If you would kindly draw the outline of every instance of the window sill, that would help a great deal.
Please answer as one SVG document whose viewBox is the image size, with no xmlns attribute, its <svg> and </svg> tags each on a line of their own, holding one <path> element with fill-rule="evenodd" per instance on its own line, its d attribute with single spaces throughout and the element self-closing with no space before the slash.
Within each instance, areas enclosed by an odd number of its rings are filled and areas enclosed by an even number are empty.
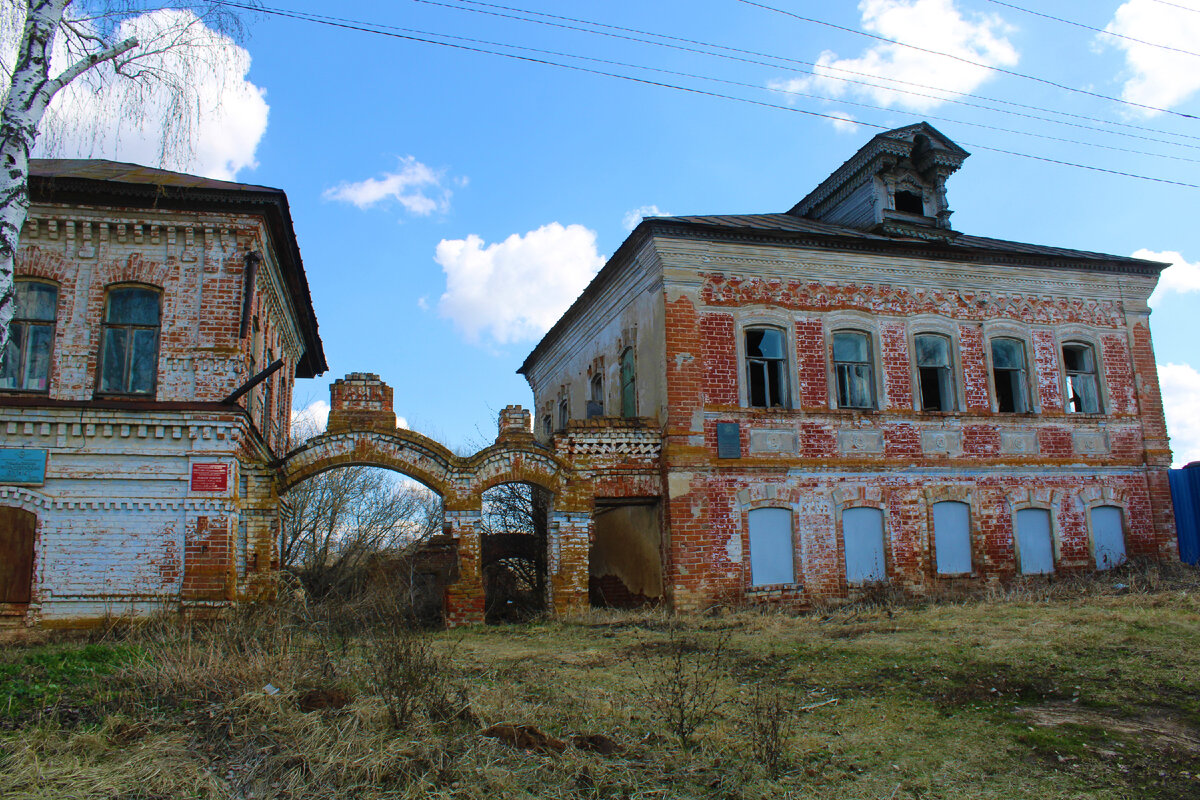
<svg viewBox="0 0 1200 800">
<path fill-rule="evenodd" d="M 44 390 L 36 390 L 9 388 L 0 388 L 0 393 L 7 395 L 38 396 L 49 396 L 50 392 L 48 388 Z"/>
<path fill-rule="evenodd" d="M 804 584 L 800 583 L 780 583 L 777 584 L 752 585 L 746 589 L 746 596 L 751 597 L 802 591 L 804 590 Z"/>
</svg>

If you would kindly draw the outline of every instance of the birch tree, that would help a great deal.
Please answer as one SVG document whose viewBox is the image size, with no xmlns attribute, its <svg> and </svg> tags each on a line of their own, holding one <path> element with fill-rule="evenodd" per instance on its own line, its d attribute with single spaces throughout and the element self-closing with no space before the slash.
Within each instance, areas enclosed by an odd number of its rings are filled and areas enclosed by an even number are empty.
<svg viewBox="0 0 1200 800">
<path fill-rule="evenodd" d="M 29 210 L 28 181 L 29 160 L 53 101 L 72 85 L 94 91 L 117 83 L 123 91 L 113 94 L 112 107 L 89 122 L 94 130 L 139 116 L 148 103 L 167 103 L 162 139 L 162 155 L 188 148 L 200 101 L 191 94 L 199 76 L 210 74 L 215 60 L 225 57 L 228 44 L 241 35 L 240 19 L 220 2 L 171 2 L 150 4 L 133 0 L 0 0 L 0 64 L 6 89 L 0 114 L 0 360 L 6 352 L 14 306 L 14 270 L 20 235 Z"/>
</svg>

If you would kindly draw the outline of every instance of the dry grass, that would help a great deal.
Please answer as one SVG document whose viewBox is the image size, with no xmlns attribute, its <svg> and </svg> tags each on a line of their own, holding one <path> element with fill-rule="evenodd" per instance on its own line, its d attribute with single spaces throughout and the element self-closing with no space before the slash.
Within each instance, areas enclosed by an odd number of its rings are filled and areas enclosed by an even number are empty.
<svg viewBox="0 0 1200 800">
<path fill-rule="evenodd" d="M 659 612 L 593 612 L 571 620 L 424 634 L 401 633 L 394 615 L 359 609 L 266 609 L 203 625 L 164 621 L 112 631 L 101 643 L 64 642 L 9 648 L 0 655 L 0 796 L 7 798 L 919 798 L 1194 798 L 1200 795 L 1200 572 L 1140 565 L 1100 579 L 1029 583 L 977 600 L 916 602 L 892 596 L 799 616 L 736 610 L 676 621 Z M 665 666 L 681 675 L 711 675 L 713 702 L 682 746 L 670 716 L 644 695 L 649 675 Z M 401 726 L 390 709 L 387 681 L 379 675 L 377 647 L 399 636 L 419 658 L 396 666 L 411 703 Z M 480 732 L 501 723 L 577 746 L 524 750 Z M 720 669 L 710 670 L 713 643 L 724 643 Z"/>
</svg>

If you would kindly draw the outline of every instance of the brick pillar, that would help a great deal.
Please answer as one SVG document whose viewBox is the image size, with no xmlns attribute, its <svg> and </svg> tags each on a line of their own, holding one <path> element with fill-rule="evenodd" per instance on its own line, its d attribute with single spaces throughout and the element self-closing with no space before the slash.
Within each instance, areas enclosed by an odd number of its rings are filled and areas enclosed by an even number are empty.
<svg viewBox="0 0 1200 800">
<path fill-rule="evenodd" d="M 569 614 L 587 609 L 589 605 L 588 587 L 589 565 L 589 551 L 593 524 L 592 515 L 585 511 L 553 511 L 550 516 L 550 523 L 548 527 L 547 550 L 548 591 L 547 606 L 556 615 Z"/>
<path fill-rule="evenodd" d="M 445 512 L 445 533 L 454 540 L 457 553 L 458 568 L 456 580 L 446 587 L 444 604 L 446 625 L 451 627 L 484 622 L 485 600 L 481 562 L 480 509 L 454 510 L 447 508 Z"/>
<path fill-rule="evenodd" d="M 379 379 L 378 375 L 371 373 L 351 373 L 330 385 L 331 407 L 327 425 L 327 432 L 332 433 L 342 431 L 377 431 L 386 433 L 395 432 L 396 420 L 393 410 L 393 389 Z"/>
</svg>

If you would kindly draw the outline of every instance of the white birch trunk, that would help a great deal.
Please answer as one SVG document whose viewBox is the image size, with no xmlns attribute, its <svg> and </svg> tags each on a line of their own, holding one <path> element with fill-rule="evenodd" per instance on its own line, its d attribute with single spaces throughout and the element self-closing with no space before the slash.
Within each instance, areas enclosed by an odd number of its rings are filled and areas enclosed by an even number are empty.
<svg viewBox="0 0 1200 800">
<path fill-rule="evenodd" d="M 0 364 L 6 354 L 10 325 L 14 312 L 14 272 L 21 231 L 28 214 L 28 163 L 42 119 L 54 95 L 63 87 L 95 65 L 115 58 L 136 46 L 136 40 L 130 39 L 88 56 L 72 65 L 55 78 L 50 78 L 51 58 L 56 33 L 71 0 L 27 0 L 26 20 L 12 75 L 11 84 L 0 113 Z"/>
</svg>

